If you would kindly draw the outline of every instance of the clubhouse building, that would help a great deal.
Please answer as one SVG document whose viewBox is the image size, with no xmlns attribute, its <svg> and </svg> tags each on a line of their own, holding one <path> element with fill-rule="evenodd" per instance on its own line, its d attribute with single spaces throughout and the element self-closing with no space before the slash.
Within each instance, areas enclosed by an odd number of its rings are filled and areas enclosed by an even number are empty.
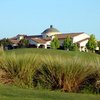
<svg viewBox="0 0 100 100">
<path fill-rule="evenodd" d="M 63 45 L 64 40 L 69 36 L 70 36 L 73 42 L 73 43 L 77 43 L 79 46 L 80 51 L 85 51 L 86 49 L 86 45 L 88 41 L 88 40 L 90 37 L 89 35 L 83 32 L 71 33 L 63 33 L 59 31 L 59 30 L 55 28 L 51 25 L 50 27 L 45 30 L 39 35 L 34 35 L 30 36 L 24 35 L 18 35 L 15 37 L 10 39 L 10 40 L 12 44 L 12 46 L 18 46 L 19 41 L 24 38 L 28 40 L 29 40 L 29 45 L 30 47 L 39 48 L 44 48 L 46 49 L 51 47 L 51 42 L 55 37 L 56 36 L 60 42 L 60 47 L 64 46 Z"/>
</svg>

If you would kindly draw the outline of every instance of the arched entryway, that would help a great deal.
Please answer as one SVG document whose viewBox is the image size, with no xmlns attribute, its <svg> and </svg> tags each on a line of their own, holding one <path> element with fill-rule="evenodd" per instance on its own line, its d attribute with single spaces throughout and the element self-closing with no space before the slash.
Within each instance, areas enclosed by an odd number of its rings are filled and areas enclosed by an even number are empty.
<svg viewBox="0 0 100 100">
<path fill-rule="evenodd" d="M 29 47 L 32 48 L 36 48 L 38 47 L 34 44 L 30 44 Z"/>
<path fill-rule="evenodd" d="M 41 44 L 39 47 L 40 48 L 45 48 L 45 46 Z"/>
</svg>

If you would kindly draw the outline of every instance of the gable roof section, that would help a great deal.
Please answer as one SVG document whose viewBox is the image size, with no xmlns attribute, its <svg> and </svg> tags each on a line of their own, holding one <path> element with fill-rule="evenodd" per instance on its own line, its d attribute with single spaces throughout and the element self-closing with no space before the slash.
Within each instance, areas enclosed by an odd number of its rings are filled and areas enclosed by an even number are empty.
<svg viewBox="0 0 100 100">
<path fill-rule="evenodd" d="M 86 40 L 89 40 L 89 38 L 85 38 L 85 39 L 79 41 L 76 43 L 80 43 Z"/>
<path fill-rule="evenodd" d="M 10 39 L 10 42 L 14 44 L 18 44 L 19 42 L 19 40 L 14 40 Z"/>
<path fill-rule="evenodd" d="M 8 38 L 11 40 L 17 40 L 17 37 L 11 37 L 13 38 Z"/>
<path fill-rule="evenodd" d="M 32 35 L 25 37 L 29 39 L 30 38 L 42 38 L 42 35 Z"/>
<path fill-rule="evenodd" d="M 43 43 L 43 44 L 47 42 L 43 39 L 39 38 L 32 38 L 30 39 L 38 43 Z"/>
<path fill-rule="evenodd" d="M 79 35 L 84 33 L 85 32 L 81 32 L 79 33 L 70 33 L 62 34 L 58 34 L 56 35 L 58 39 L 64 39 L 68 37 L 69 36 L 72 38 Z"/>
<path fill-rule="evenodd" d="M 52 40 L 51 39 L 51 37 L 45 37 L 47 38 L 43 38 L 43 40 L 48 41 Z"/>
</svg>

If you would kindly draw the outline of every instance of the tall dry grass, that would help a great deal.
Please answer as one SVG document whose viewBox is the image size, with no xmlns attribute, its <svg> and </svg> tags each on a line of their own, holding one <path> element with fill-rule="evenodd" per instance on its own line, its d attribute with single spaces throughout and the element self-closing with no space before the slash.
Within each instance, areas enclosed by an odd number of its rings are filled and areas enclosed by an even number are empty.
<svg viewBox="0 0 100 100">
<path fill-rule="evenodd" d="M 79 88 L 82 87 L 83 83 L 86 84 L 92 76 L 95 80 L 99 80 L 100 78 L 100 56 L 94 54 L 75 52 L 69 52 L 53 50 L 48 50 L 40 49 L 42 50 L 37 49 L 33 50 L 34 49 L 20 49 L 22 50 L 17 50 L 6 52 L 1 56 L 0 57 L 0 68 L 6 72 L 10 79 L 12 79 L 13 84 L 22 87 L 40 87 L 54 90 L 59 89 L 63 91 L 70 92 L 77 92 L 81 89 Z"/>
<path fill-rule="evenodd" d="M 33 81 L 32 80 L 34 73 L 37 68 L 39 64 L 39 59 L 38 61 L 37 55 L 31 54 L 18 55 L 14 53 L 13 53 L 9 55 L 6 55 L 4 56 L 4 60 L 1 65 L 1 68 L 8 74 L 6 75 L 10 75 L 8 76 L 13 80 L 14 84 L 22 87 L 24 86 L 28 87 L 32 86 Z"/>
<path fill-rule="evenodd" d="M 89 80 L 90 76 L 94 76 L 97 72 L 98 68 L 100 68 L 100 65 L 98 66 L 96 62 L 95 63 L 96 59 L 96 57 L 94 60 L 89 58 L 82 57 L 82 58 L 78 56 L 70 57 L 69 55 L 68 57 L 58 56 L 45 55 L 43 59 L 42 57 L 42 62 L 41 66 L 38 70 L 36 74 L 39 74 L 38 75 L 38 76 L 36 75 L 36 79 L 39 80 L 39 84 L 46 88 L 55 89 L 60 89 L 64 91 L 71 92 L 75 92 L 79 91 L 79 89 L 81 85 L 88 77 Z M 100 61 L 99 59 L 98 64 L 100 64 Z"/>
</svg>

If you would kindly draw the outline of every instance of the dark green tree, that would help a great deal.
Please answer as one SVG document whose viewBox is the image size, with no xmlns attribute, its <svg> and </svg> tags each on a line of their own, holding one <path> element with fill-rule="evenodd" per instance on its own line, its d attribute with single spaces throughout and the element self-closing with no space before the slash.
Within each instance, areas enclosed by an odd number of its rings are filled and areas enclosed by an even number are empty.
<svg viewBox="0 0 100 100">
<path fill-rule="evenodd" d="M 63 45 L 65 50 L 68 50 L 69 51 L 72 47 L 73 42 L 70 36 L 68 36 L 64 41 Z"/>
<path fill-rule="evenodd" d="M 19 47 L 28 47 L 29 45 L 29 41 L 28 40 L 24 38 L 25 39 L 21 39 L 19 43 Z"/>
<path fill-rule="evenodd" d="M 3 45 L 4 48 L 9 45 L 11 45 L 11 41 L 10 43 L 9 39 L 3 38 L 5 39 L 0 40 L 0 45 Z"/>
<path fill-rule="evenodd" d="M 74 43 L 73 43 L 70 49 L 72 51 L 79 51 L 79 49 L 78 44 Z"/>
<path fill-rule="evenodd" d="M 57 37 L 55 35 L 55 37 L 51 42 L 51 47 L 52 49 L 56 49 L 60 47 L 60 43 Z"/>
<path fill-rule="evenodd" d="M 95 37 L 93 34 L 91 34 L 88 42 L 86 45 L 86 46 L 89 51 L 94 52 L 96 48 L 97 44 Z"/>
</svg>

